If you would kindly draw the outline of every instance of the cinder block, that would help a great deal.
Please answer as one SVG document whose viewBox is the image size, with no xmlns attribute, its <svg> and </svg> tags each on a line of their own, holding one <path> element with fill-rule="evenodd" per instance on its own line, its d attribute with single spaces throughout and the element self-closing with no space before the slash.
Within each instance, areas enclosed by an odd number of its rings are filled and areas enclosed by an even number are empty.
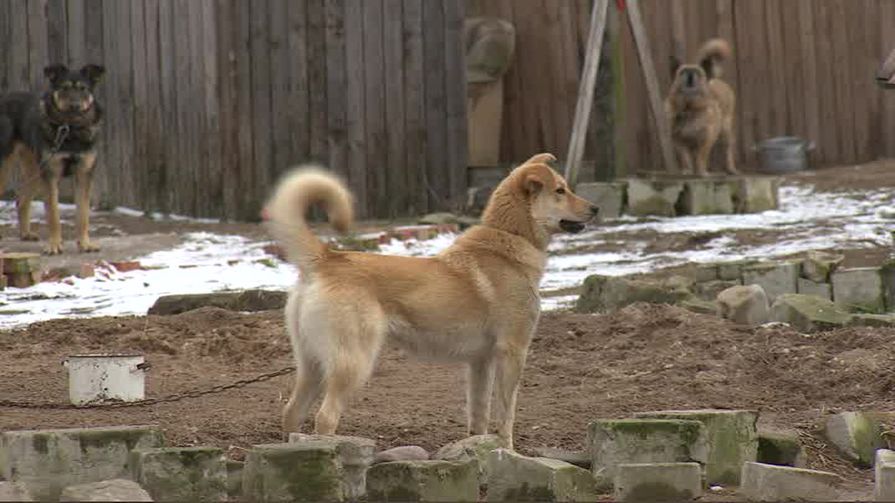
<svg viewBox="0 0 895 503">
<path fill-rule="evenodd" d="M 773 501 L 796 500 L 819 501 L 833 501 L 838 499 L 838 487 L 842 480 L 840 476 L 833 473 L 819 471 L 749 462 L 744 465 L 741 479 L 740 494 L 751 501 Z"/>
<path fill-rule="evenodd" d="M 779 202 L 778 192 L 779 188 L 779 179 L 771 177 L 767 177 L 745 176 L 738 179 L 733 183 L 734 191 L 734 204 L 736 213 L 757 213 L 777 209 Z"/>
<path fill-rule="evenodd" d="M 425 460 L 423 461 L 400 461 L 375 464 L 367 471 L 367 491 L 369 501 L 394 502 L 451 502 L 455 501 L 472 502 L 479 500 L 478 462 L 474 460 L 460 462 L 456 461 Z"/>
<path fill-rule="evenodd" d="M 683 183 L 672 181 L 632 178 L 627 181 L 627 213 L 636 216 L 675 216 L 677 203 L 683 189 Z"/>
<path fill-rule="evenodd" d="M 622 464 L 618 466 L 618 471 L 614 485 L 615 499 L 621 501 L 683 501 L 690 500 L 700 497 L 702 493 L 702 472 L 699 463 L 645 463 L 643 464 Z"/>
<path fill-rule="evenodd" d="M 738 485 L 743 463 L 756 460 L 758 445 L 757 424 L 758 412 L 749 410 L 735 410 L 704 409 L 698 410 L 662 411 L 636 414 L 636 417 L 661 419 L 697 420 L 705 426 L 708 440 L 708 457 L 705 464 L 706 480 L 709 484 Z"/>
<path fill-rule="evenodd" d="M 885 449 L 881 449 L 876 451 L 874 467 L 874 479 L 875 483 L 874 494 L 875 501 L 895 501 L 895 451 Z"/>
<path fill-rule="evenodd" d="M 831 276 L 834 302 L 850 310 L 855 311 L 874 313 L 882 313 L 885 309 L 882 276 L 879 268 L 857 268 L 834 271 Z"/>
<path fill-rule="evenodd" d="M 689 215 L 730 214 L 734 212 L 733 197 L 731 186 L 728 182 L 709 179 L 693 179 L 685 181 L 678 208 L 681 215 Z"/>
<path fill-rule="evenodd" d="M 627 184 L 624 182 L 595 182 L 593 183 L 579 183 L 575 188 L 575 193 L 600 208 L 598 216 L 604 219 L 610 219 L 619 218 L 623 213 L 625 206 L 625 199 Z"/>
<path fill-rule="evenodd" d="M 748 266 L 743 269 L 743 285 L 757 284 L 764 289 L 771 304 L 779 296 L 783 294 L 794 294 L 797 290 L 797 283 L 800 267 L 800 263 L 790 262 L 770 262 Z"/>
<path fill-rule="evenodd" d="M 797 289 L 799 294 L 816 296 L 828 300 L 832 300 L 832 286 L 830 283 L 816 282 L 809 279 L 798 277 Z"/>
<path fill-rule="evenodd" d="M 222 449 L 213 447 L 184 447 L 177 448 L 139 449 L 131 452 L 130 465 L 133 479 L 141 485 L 156 501 L 222 501 L 227 499 L 228 472 L 226 460 Z"/>
<path fill-rule="evenodd" d="M 73 485 L 130 477 L 129 458 L 132 449 L 161 447 L 163 441 L 161 433 L 153 426 L 124 426 L 118 427 L 76 429 L 9 431 L 0 434 L 0 476 L 9 481 L 23 483 L 36 500 L 58 500 L 63 489 Z"/>
<path fill-rule="evenodd" d="M 488 501 L 595 501 L 599 496 L 595 479 L 589 470 L 556 459 L 527 457 L 505 449 L 498 449 L 489 454 L 489 475 L 487 481 Z"/>
</svg>

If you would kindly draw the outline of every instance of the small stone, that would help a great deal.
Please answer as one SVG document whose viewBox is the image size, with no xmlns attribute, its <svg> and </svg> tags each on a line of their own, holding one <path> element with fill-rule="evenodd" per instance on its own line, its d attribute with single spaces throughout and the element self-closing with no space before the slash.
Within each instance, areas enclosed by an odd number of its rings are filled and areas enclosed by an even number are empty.
<svg viewBox="0 0 895 503">
<path fill-rule="evenodd" d="M 149 502 L 153 501 L 149 494 L 138 484 L 130 480 L 118 479 L 109 480 L 66 487 L 62 492 L 59 501 L 64 502 L 106 502 L 129 501 Z"/>
<path fill-rule="evenodd" d="M 859 412 L 844 412 L 829 416 L 825 424 L 825 435 L 845 456 L 859 466 L 868 467 L 873 465 L 875 451 L 883 447 L 882 428 L 879 421 L 867 414 Z"/>
<path fill-rule="evenodd" d="M 802 446 L 797 432 L 793 431 L 759 430 L 758 435 L 758 448 L 756 461 L 760 463 L 801 468 L 807 467 L 807 456 Z"/>
<path fill-rule="evenodd" d="M 93 277 L 95 274 L 95 265 L 90 263 L 83 263 L 80 267 L 77 276 L 82 279 L 84 278 Z"/>
<path fill-rule="evenodd" d="M 806 259 L 802 262 L 801 275 L 802 277 L 817 283 L 829 283 L 830 279 L 831 273 L 834 272 L 845 259 L 844 255 L 831 253 L 822 251 L 809 251 L 806 255 Z"/>
<path fill-rule="evenodd" d="M 487 435 L 475 435 L 446 445 L 439 449 L 432 457 L 431 459 L 440 460 L 464 462 L 472 459 L 477 461 L 477 465 L 479 473 L 480 479 L 483 483 L 487 479 L 489 454 L 492 451 L 499 448 L 506 448 L 507 444 L 497 435 L 489 434 Z"/>
<path fill-rule="evenodd" d="M 400 446 L 376 453 L 373 462 L 376 463 L 398 461 L 404 461 L 427 460 L 430 458 L 428 451 L 418 446 Z"/>
<path fill-rule="evenodd" d="M 879 268 L 856 268 L 845 270 L 838 270 L 832 274 L 833 300 L 838 304 L 853 312 L 880 313 L 885 311 L 885 305 L 881 272 Z"/>
<path fill-rule="evenodd" d="M 166 501 L 221 501 L 226 499 L 228 478 L 226 461 L 222 450 L 214 447 L 184 447 L 176 448 L 139 449 L 130 452 L 130 464 L 133 479 L 146 489 L 155 500 Z"/>
<path fill-rule="evenodd" d="M 0 502 L 5 502 L 34 501 L 24 484 L 17 482 L 0 481 Z"/>
<path fill-rule="evenodd" d="M 119 261 L 115 262 L 109 262 L 117 271 L 122 273 L 135 271 L 142 269 L 142 265 L 137 261 Z"/>
<path fill-rule="evenodd" d="M 740 494 L 751 501 L 779 501 L 788 500 L 831 501 L 839 499 L 837 488 L 842 482 L 842 477 L 833 473 L 797 468 L 777 466 L 752 462 L 743 464 L 743 470 L 741 479 Z"/>
<path fill-rule="evenodd" d="M 554 459 L 560 460 L 583 468 L 590 469 L 592 462 L 590 455 L 584 451 L 575 451 L 563 449 L 547 447 L 537 447 L 532 450 L 539 457 Z"/>
<path fill-rule="evenodd" d="M 774 321 L 788 323 L 800 331 L 805 332 L 846 326 L 850 323 L 852 315 L 830 301 L 813 296 L 794 294 L 786 294 L 779 297 L 771 308 L 771 319 Z"/>
<path fill-rule="evenodd" d="M 630 178 L 627 184 L 627 193 L 628 213 L 635 216 L 661 216 L 672 217 L 676 215 L 676 208 L 678 200 L 683 189 L 683 184 L 679 182 Z"/>
<path fill-rule="evenodd" d="M 255 289 L 251 290 L 228 292 L 219 292 L 203 294 L 181 294 L 160 296 L 148 311 L 148 315 L 174 315 L 205 307 L 215 307 L 232 311 L 245 312 L 251 312 L 282 309 L 285 305 L 288 295 L 285 291 Z"/>
<path fill-rule="evenodd" d="M 473 502 L 479 499 L 478 461 L 472 459 L 465 461 L 426 460 L 422 461 L 399 461 L 375 464 L 367 471 L 367 492 L 369 501 L 394 502 L 443 502 L 456 501 Z"/>
<path fill-rule="evenodd" d="M 718 313 L 721 317 L 741 325 L 756 326 L 766 323 L 769 319 L 770 313 L 767 296 L 763 288 L 759 285 L 754 284 L 746 286 L 734 286 L 720 292 L 717 297 Z"/>
<path fill-rule="evenodd" d="M 598 182 L 594 183 L 580 183 L 575 186 L 575 194 L 581 197 L 593 204 L 599 207 L 599 218 L 604 219 L 612 219 L 619 218 L 622 214 L 624 210 L 624 203 L 626 188 L 626 183 L 622 182 Z"/>
<path fill-rule="evenodd" d="M 875 483 L 874 494 L 875 501 L 895 501 L 895 451 L 884 449 L 880 449 L 876 451 L 874 467 L 875 468 L 874 479 Z"/>
<path fill-rule="evenodd" d="M 688 420 L 698 421 L 704 425 L 708 441 L 708 456 L 705 463 L 706 481 L 711 484 L 735 485 L 739 483 L 740 472 L 743 462 L 755 461 L 758 447 L 758 440 L 756 426 L 758 415 L 757 411 L 742 410 L 702 409 L 697 410 L 662 411 L 639 413 L 634 416 L 638 418 Z"/>
<path fill-rule="evenodd" d="M 799 294 L 816 296 L 828 300 L 833 300 L 832 291 L 832 285 L 829 283 L 821 283 L 813 281 L 812 280 L 800 277 L 798 278 L 797 289 Z"/>
<path fill-rule="evenodd" d="M 488 501 L 596 501 L 598 494 L 596 481 L 590 471 L 560 460 L 545 458 L 531 458 L 503 449 L 491 451 L 489 459 L 490 472 L 487 481 L 488 493 Z"/>
<path fill-rule="evenodd" d="M 703 464 L 707 461 L 709 449 L 707 433 L 703 424 L 698 421 L 661 419 L 624 419 L 620 420 L 598 420 L 589 424 L 586 445 L 592 458 L 592 471 L 597 478 L 601 489 L 609 489 L 617 473 L 617 468 L 619 464 L 695 462 Z"/>
<path fill-rule="evenodd" d="M 592 275 L 585 279 L 576 307 L 577 312 L 591 312 L 618 309 L 637 302 L 643 302 L 659 304 L 676 304 L 692 297 L 693 293 L 686 288 L 686 283 L 692 284 L 692 280 L 686 280 L 682 284 L 680 279 L 670 278 L 662 281 L 651 279 L 634 279 L 626 277 L 618 277 L 598 275 Z"/>
<path fill-rule="evenodd" d="M 697 463 L 640 463 L 638 464 L 622 464 L 618 466 L 618 472 L 614 485 L 614 491 L 615 499 L 619 501 L 681 501 L 692 500 L 701 496 L 702 492 L 702 473 L 701 466 Z"/>
<path fill-rule="evenodd" d="M 743 268 L 743 285 L 749 285 L 756 284 L 762 286 L 771 304 L 779 295 L 796 293 L 800 264 L 795 262 L 773 262 L 757 264 Z"/>
</svg>

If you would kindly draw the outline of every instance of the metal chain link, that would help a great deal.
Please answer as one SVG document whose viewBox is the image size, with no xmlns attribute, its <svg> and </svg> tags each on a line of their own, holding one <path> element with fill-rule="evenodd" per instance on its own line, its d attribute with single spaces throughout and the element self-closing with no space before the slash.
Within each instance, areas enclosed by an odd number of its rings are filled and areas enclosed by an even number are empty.
<svg viewBox="0 0 895 503">
<path fill-rule="evenodd" d="M 262 382 L 295 372 L 295 367 L 289 366 L 248 379 L 242 379 L 226 385 L 218 385 L 202 390 L 191 390 L 162 397 L 128 402 L 121 401 L 116 402 L 79 405 L 59 403 L 40 403 L 20 402 L 9 400 L 0 400 L 0 408 L 13 408 L 59 410 L 82 409 L 110 409 L 140 407 L 164 403 L 175 402 L 190 398 L 196 398 L 208 395 L 221 393 L 229 390 L 241 388 L 251 384 Z"/>
</svg>

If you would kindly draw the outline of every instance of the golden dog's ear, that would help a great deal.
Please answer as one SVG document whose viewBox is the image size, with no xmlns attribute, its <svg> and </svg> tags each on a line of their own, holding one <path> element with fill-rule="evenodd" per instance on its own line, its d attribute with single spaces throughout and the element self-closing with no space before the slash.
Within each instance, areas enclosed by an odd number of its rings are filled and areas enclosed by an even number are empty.
<svg viewBox="0 0 895 503">
<path fill-rule="evenodd" d="M 533 156 L 523 163 L 522 165 L 537 164 L 542 164 L 550 162 L 555 162 L 556 160 L 555 156 L 549 153 L 540 153 Z"/>
<path fill-rule="evenodd" d="M 541 163 L 526 164 L 524 171 L 520 175 L 520 183 L 522 192 L 528 195 L 534 195 L 540 192 L 547 185 L 552 181 L 553 177 L 551 172 L 551 168 L 545 164 Z"/>
</svg>

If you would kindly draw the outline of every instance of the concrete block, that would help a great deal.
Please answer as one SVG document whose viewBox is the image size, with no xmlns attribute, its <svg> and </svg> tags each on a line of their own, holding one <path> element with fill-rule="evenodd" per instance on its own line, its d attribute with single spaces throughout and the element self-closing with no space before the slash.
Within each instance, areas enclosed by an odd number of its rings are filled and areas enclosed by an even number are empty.
<svg viewBox="0 0 895 503">
<path fill-rule="evenodd" d="M 880 270 L 881 278 L 883 285 L 885 305 L 886 305 L 886 311 L 895 313 L 895 258 L 891 258 L 882 265 Z"/>
<path fill-rule="evenodd" d="M 797 289 L 799 294 L 816 296 L 828 300 L 833 300 L 832 291 L 832 285 L 829 283 L 816 282 L 806 278 L 798 277 Z"/>
<path fill-rule="evenodd" d="M 644 302 L 660 304 L 675 304 L 692 297 L 693 293 L 684 285 L 669 278 L 665 280 L 645 279 L 637 279 L 622 276 L 618 277 L 598 275 L 591 275 L 585 279 L 580 296 L 576 304 L 576 310 L 580 312 L 590 312 L 619 309 L 636 302 Z"/>
<path fill-rule="evenodd" d="M 644 463 L 640 464 L 622 464 L 618 466 L 618 471 L 614 485 L 614 496 L 617 501 L 682 501 L 695 499 L 701 496 L 703 487 L 701 466 L 697 463 Z"/>
<path fill-rule="evenodd" d="M 709 315 L 716 315 L 719 309 L 717 303 L 713 301 L 703 300 L 695 297 L 679 302 L 677 305 L 692 312 Z"/>
<path fill-rule="evenodd" d="M 430 454 L 424 448 L 417 446 L 400 446 L 375 453 L 373 463 L 400 461 L 426 460 L 430 459 Z"/>
<path fill-rule="evenodd" d="M 736 261 L 731 261 L 718 264 L 718 279 L 738 281 L 742 284 L 742 270 L 747 267 L 758 263 L 754 260 L 740 260 Z"/>
<path fill-rule="evenodd" d="M 828 417 L 825 426 L 825 435 L 846 458 L 863 467 L 872 467 L 876 450 L 883 447 L 882 427 L 879 421 L 870 415 L 859 412 L 843 412 Z"/>
<path fill-rule="evenodd" d="M 758 444 L 756 425 L 759 414 L 755 411 L 742 410 L 700 409 L 702 410 L 675 410 L 640 413 L 634 416 L 639 418 L 689 420 L 701 422 L 705 427 L 708 441 L 708 455 L 705 465 L 706 481 L 710 484 L 735 485 L 739 483 L 740 472 L 743 463 L 756 460 Z"/>
<path fill-rule="evenodd" d="M 689 215 L 734 214 L 733 193 L 730 183 L 711 179 L 691 179 L 685 181 L 678 208 L 678 214 Z"/>
<path fill-rule="evenodd" d="M 694 293 L 700 298 L 704 300 L 712 301 L 716 299 L 719 293 L 729 288 L 733 287 L 740 286 L 740 282 L 735 280 L 713 280 L 709 281 L 694 284 Z"/>
<path fill-rule="evenodd" d="M 853 315 L 851 320 L 850 325 L 855 326 L 884 327 L 895 327 L 895 313 L 879 314 L 867 314 L 859 313 Z"/>
<path fill-rule="evenodd" d="M 0 481 L 0 502 L 10 502 L 35 501 L 24 484 L 17 482 Z"/>
<path fill-rule="evenodd" d="M 697 283 L 707 282 L 721 279 L 720 278 L 720 268 L 718 264 L 700 264 L 690 267 L 687 274 Z M 739 282 L 739 277 L 735 279 Z"/>
<path fill-rule="evenodd" d="M 527 457 L 504 449 L 498 449 L 489 453 L 489 464 L 490 468 L 487 484 L 488 491 L 487 496 L 488 501 L 596 501 L 598 494 L 596 480 L 589 470 L 556 459 Z"/>
<path fill-rule="evenodd" d="M 256 445 L 248 452 L 243 471 L 243 498 L 249 500 L 280 501 L 345 501 L 358 498 L 358 489 L 357 472 L 364 473 L 360 467 L 343 465 L 342 455 L 345 445 L 336 440 L 309 440 L 293 443 Z M 369 452 L 371 458 L 374 447 L 370 445 Z"/>
<path fill-rule="evenodd" d="M 313 446 L 321 443 L 332 446 L 335 450 L 340 468 L 342 488 L 346 498 L 351 500 L 356 499 L 365 494 L 365 475 L 368 468 L 373 462 L 375 450 L 375 441 L 367 438 L 335 435 L 331 436 L 315 435 L 307 435 L 299 433 L 293 433 L 289 436 L 290 443 L 309 444 Z"/>
<path fill-rule="evenodd" d="M 879 268 L 856 268 L 845 270 L 839 270 L 831 274 L 834 302 L 845 307 L 851 311 L 870 313 L 880 313 L 885 311 L 882 276 Z"/>
<path fill-rule="evenodd" d="M 227 478 L 227 493 L 228 499 L 234 501 L 239 500 L 242 494 L 242 482 L 244 466 L 244 462 L 233 460 L 226 460 Z"/>
<path fill-rule="evenodd" d="M 537 447 L 532 450 L 539 457 L 561 460 L 566 462 L 583 468 L 590 469 L 592 460 L 588 452 L 584 451 L 576 451 L 556 448 L 544 447 Z"/>
<path fill-rule="evenodd" d="M 471 459 L 463 462 L 457 461 L 427 460 L 423 461 L 401 461 L 376 464 L 369 469 L 367 475 L 367 491 L 369 501 L 429 502 L 478 501 L 479 495 L 478 462 Z"/>
<path fill-rule="evenodd" d="M 780 501 L 787 500 L 832 501 L 838 499 L 838 486 L 843 481 L 841 477 L 833 473 L 797 468 L 777 466 L 751 462 L 744 464 L 741 479 L 740 494 L 751 501 Z"/>
<path fill-rule="evenodd" d="M 578 183 L 575 188 L 575 193 L 600 208 L 599 213 L 599 217 L 605 219 L 611 219 L 618 218 L 623 214 L 625 207 L 625 199 L 627 184 L 624 182 L 598 182 L 594 183 Z"/>
<path fill-rule="evenodd" d="M 771 307 L 771 320 L 788 323 L 802 332 L 808 332 L 845 326 L 850 323 L 852 316 L 842 308 L 830 301 L 825 300 L 818 297 L 798 294 L 786 294 L 780 296 Z"/>
<path fill-rule="evenodd" d="M 877 501 L 895 501 L 895 451 L 885 449 L 881 449 L 876 451 L 874 467 L 874 480 L 875 484 L 874 491 L 874 499 Z"/>
<path fill-rule="evenodd" d="M 156 501 L 221 501 L 227 499 L 228 474 L 226 460 L 222 449 L 213 447 L 186 447 L 179 448 L 139 449 L 131 452 L 130 465 L 133 480 L 140 484 Z"/>
<path fill-rule="evenodd" d="M 621 420 L 598 420 L 589 424 L 585 445 L 592 458 L 592 471 L 597 478 L 600 487 L 606 489 L 612 486 L 619 464 L 694 462 L 705 464 L 708 459 L 708 439 L 706 430 L 702 422 L 689 420 L 653 419 L 623 419 Z"/>
<path fill-rule="evenodd" d="M 753 284 L 746 286 L 734 286 L 724 290 L 717 295 L 718 315 L 735 323 L 750 326 L 756 326 L 767 322 L 770 317 L 770 310 L 767 296 L 762 286 Z"/>
<path fill-rule="evenodd" d="M 507 444 L 499 437 L 493 434 L 475 435 L 446 445 L 442 447 L 432 455 L 432 459 L 439 460 L 461 462 L 465 462 L 471 460 L 477 461 L 477 466 L 480 482 L 484 483 L 487 478 L 489 455 L 493 450 L 500 448 L 506 448 Z"/>
<path fill-rule="evenodd" d="M 836 270 L 845 259 L 844 255 L 822 251 L 808 251 L 806 257 L 802 264 L 801 277 L 819 283 L 829 283 L 830 279 L 831 273 Z"/>
<path fill-rule="evenodd" d="M 69 486 L 62 491 L 59 501 L 66 502 L 113 502 L 118 501 L 149 502 L 153 501 L 149 494 L 138 484 L 132 481 L 124 479 L 109 480 Z"/>
<path fill-rule="evenodd" d="M 162 434 L 153 426 L 125 426 L 79 429 L 6 431 L 0 434 L 0 465 L 3 471 L 0 476 L 10 481 L 23 483 L 36 500 L 57 500 L 64 488 L 72 485 L 130 477 L 129 454 L 132 449 L 161 447 L 163 443 Z"/>
<path fill-rule="evenodd" d="M 797 282 L 800 268 L 800 264 L 793 262 L 772 262 L 768 263 L 762 263 L 748 266 L 743 269 L 743 285 L 757 284 L 763 288 L 768 297 L 769 302 L 773 303 L 776 298 L 783 294 L 793 294 L 797 292 Z"/>
<path fill-rule="evenodd" d="M 676 215 L 676 207 L 684 185 L 680 182 L 661 180 L 654 180 L 635 178 L 630 178 L 627 184 L 627 213 L 636 216 L 662 216 L 671 217 Z"/>
<path fill-rule="evenodd" d="M 758 434 L 758 448 L 756 461 L 760 463 L 801 468 L 807 467 L 807 456 L 796 431 L 760 430 Z"/>
<path fill-rule="evenodd" d="M 779 179 L 771 177 L 763 177 L 748 176 L 741 177 L 733 182 L 733 192 L 734 206 L 736 213 L 757 213 L 777 209 L 779 201 L 778 195 L 779 185 Z"/>
</svg>

